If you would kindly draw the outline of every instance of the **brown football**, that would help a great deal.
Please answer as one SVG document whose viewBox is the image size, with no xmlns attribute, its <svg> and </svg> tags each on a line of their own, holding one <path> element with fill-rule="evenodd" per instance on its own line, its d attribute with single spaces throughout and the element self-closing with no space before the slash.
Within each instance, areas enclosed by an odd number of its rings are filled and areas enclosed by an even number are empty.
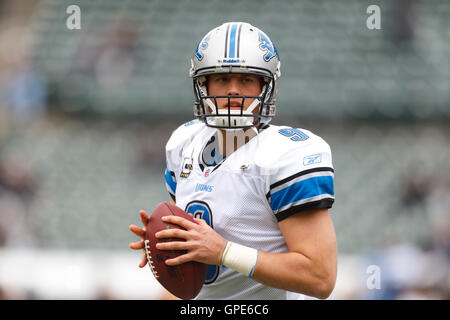
<svg viewBox="0 0 450 320">
<path fill-rule="evenodd" d="M 193 218 L 177 206 L 166 202 L 162 202 L 155 208 L 150 217 L 146 229 L 146 233 L 144 242 L 146 255 L 148 264 L 153 274 L 162 286 L 174 295 L 182 299 L 191 299 L 197 296 L 203 285 L 206 278 L 207 270 L 207 265 L 202 263 L 192 261 L 175 266 L 169 266 L 165 264 L 165 259 L 170 259 L 185 253 L 187 251 L 177 250 L 159 250 L 155 247 L 158 242 L 177 241 L 186 241 L 182 239 L 173 238 L 157 239 L 155 233 L 164 229 L 183 228 L 174 224 L 164 222 L 160 219 L 164 216 L 173 215 L 179 216 L 194 222 Z"/>
</svg>

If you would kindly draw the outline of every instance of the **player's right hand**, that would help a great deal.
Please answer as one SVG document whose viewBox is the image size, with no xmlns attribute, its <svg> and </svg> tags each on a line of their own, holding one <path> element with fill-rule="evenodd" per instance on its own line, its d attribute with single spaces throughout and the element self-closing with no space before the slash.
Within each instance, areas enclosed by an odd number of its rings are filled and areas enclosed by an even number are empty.
<svg viewBox="0 0 450 320">
<path fill-rule="evenodd" d="M 130 225 L 128 229 L 142 239 L 141 241 L 135 242 L 129 244 L 129 247 L 134 250 L 142 250 L 143 254 L 142 260 L 141 261 L 139 265 L 140 268 L 142 268 L 147 264 L 147 260 L 144 245 L 145 235 L 146 231 L 146 227 L 149 221 L 149 217 L 147 213 L 143 210 L 140 210 L 140 217 L 143 224 L 143 228 L 141 228 L 135 225 Z"/>
</svg>

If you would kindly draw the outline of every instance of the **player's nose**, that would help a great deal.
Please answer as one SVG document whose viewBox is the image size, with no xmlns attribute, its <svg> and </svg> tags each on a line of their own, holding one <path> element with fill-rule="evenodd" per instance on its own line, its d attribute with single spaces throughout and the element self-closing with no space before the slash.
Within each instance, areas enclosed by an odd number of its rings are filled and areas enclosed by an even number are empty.
<svg viewBox="0 0 450 320">
<path fill-rule="evenodd" d="M 240 81 L 236 78 L 231 78 L 228 83 L 227 91 L 227 95 L 241 95 L 241 86 Z"/>
</svg>

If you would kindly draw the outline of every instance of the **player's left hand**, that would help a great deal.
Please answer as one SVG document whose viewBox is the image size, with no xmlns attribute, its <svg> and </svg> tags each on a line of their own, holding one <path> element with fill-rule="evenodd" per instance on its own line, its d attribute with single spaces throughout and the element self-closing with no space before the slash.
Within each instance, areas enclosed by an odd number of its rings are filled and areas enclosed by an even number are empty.
<svg viewBox="0 0 450 320">
<path fill-rule="evenodd" d="M 194 218 L 194 223 L 188 220 L 177 216 L 165 216 L 161 218 L 165 222 L 175 224 L 180 226 L 187 230 L 175 229 L 169 229 L 160 231 L 155 234 L 156 238 L 180 238 L 186 241 L 174 241 L 159 243 L 155 246 L 160 250 L 187 250 L 187 253 L 179 256 L 175 258 L 166 260 L 166 264 L 172 266 L 184 263 L 190 261 L 195 261 L 208 264 L 218 265 L 227 241 L 215 231 L 202 219 Z"/>
<path fill-rule="evenodd" d="M 142 239 L 141 241 L 130 243 L 129 247 L 134 250 L 142 250 L 142 257 L 141 261 L 139 265 L 140 268 L 143 268 L 147 263 L 146 253 L 144 248 L 144 244 L 146 229 L 146 227 L 149 221 L 149 217 L 147 213 L 143 210 L 140 210 L 140 215 L 142 223 L 144 227 L 143 228 L 139 228 L 139 227 L 135 225 L 131 225 L 129 226 L 129 230 Z"/>
</svg>

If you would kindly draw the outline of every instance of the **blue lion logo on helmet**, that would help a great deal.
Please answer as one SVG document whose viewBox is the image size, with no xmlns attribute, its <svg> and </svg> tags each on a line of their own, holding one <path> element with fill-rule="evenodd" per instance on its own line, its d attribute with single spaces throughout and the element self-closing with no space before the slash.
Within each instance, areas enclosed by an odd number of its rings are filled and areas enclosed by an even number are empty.
<svg viewBox="0 0 450 320">
<path fill-rule="evenodd" d="M 265 55 L 264 56 L 264 61 L 269 62 L 275 55 L 279 60 L 279 56 L 275 46 L 272 42 L 267 36 L 262 33 L 260 33 L 260 38 L 258 39 L 262 42 L 259 46 L 260 50 L 267 51 Z"/>
<path fill-rule="evenodd" d="M 195 55 L 200 61 L 202 60 L 204 55 L 200 52 L 200 49 L 205 50 L 207 47 L 208 46 L 209 34 L 203 38 L 197 47 L 195 51 Z"/>
</svg>

